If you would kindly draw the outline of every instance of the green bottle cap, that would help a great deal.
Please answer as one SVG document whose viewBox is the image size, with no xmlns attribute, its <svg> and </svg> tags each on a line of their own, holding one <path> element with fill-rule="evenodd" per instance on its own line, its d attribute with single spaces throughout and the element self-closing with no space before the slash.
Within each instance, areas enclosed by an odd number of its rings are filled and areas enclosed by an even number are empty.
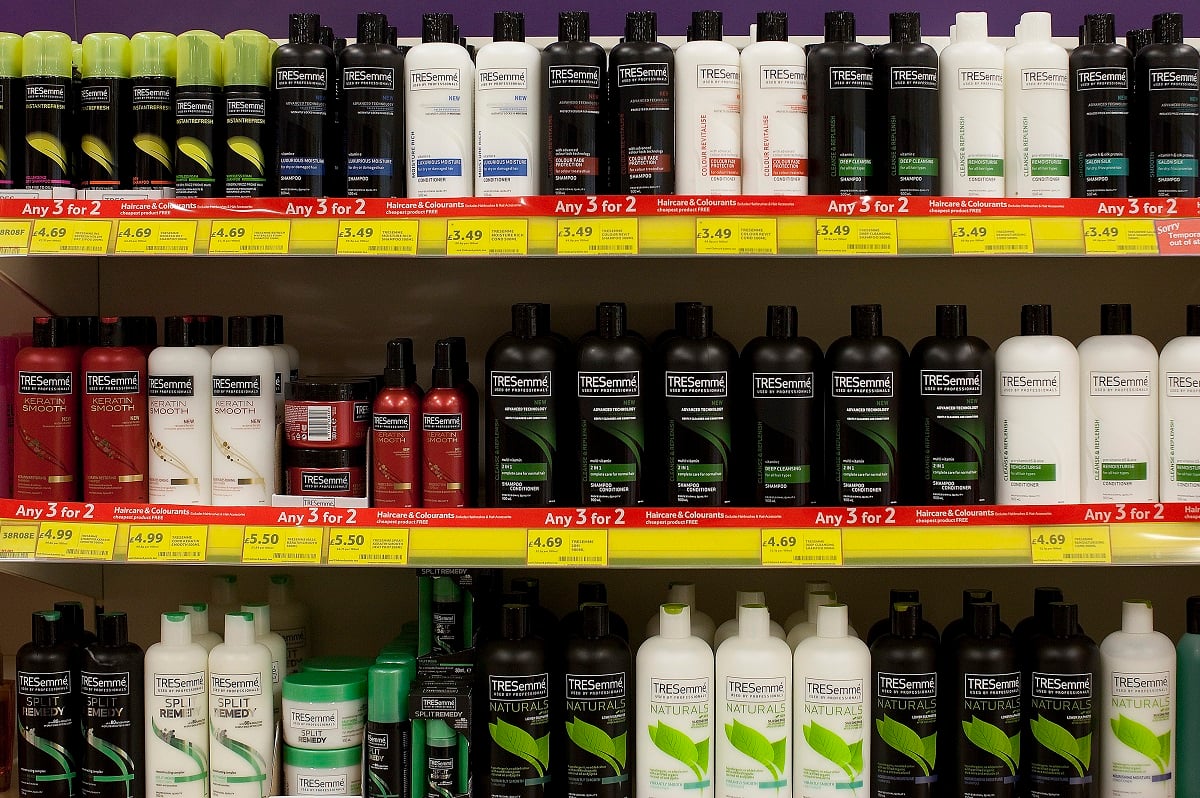
<svg viewBox="0 0 1200 798">
<path fill-rule="evenodd" d="M 114 33 L 93 33 L 84 37 L 82 43 L 82 57 L 81 72 L 83 78 L 128 78 L 131 73 L 131 54 L 130 39 L 122 34 Z"/>
<path fill-rule="evenodd" d="M 227 34 L 223 42 L 223 52 L 226 76 L 225 86 L 268 86 L 270 82 L 271 55 L 273 51 L 273 43 L 265 34 L 251 30 L 239 30 Z"/>
<path fill-rule="evenodd" d="M 73 71 L 77 72 L 81 71 L 82 61 L 82 44 L 73 40 L 71 42 L 71 50 Z"/>
<path fill-rule="evenodd" d="M 177 39 L 177 86 L 222 86 L 222 45 L 220 37 L 210 31 L 202 30 L 192 30 L 179 35 Z"/>
<path fill-rule="evenodd" d="M 397 723 L 403 721 L 407 715 L 409 690 L 415 671 L 415 663 L 411 659 L 405 664 L 377 664 L 370 667 L 368 674 L 368 721 L 381 723 Z"/>
<path fill-rule="evenodd" d="M 0 33 L 0 78 L 17 78 L 21 77 L 22 36 L 10 33 Z"/>
<path fill-rule="evenodd" d="M 444 720 L 436 719 L 430 719 L 426 721 L 426 736 L 427 744 L 443 748 L 455 743 L 457 738 L 457 732 L 448 724 Z"/>
<path fill-rule="evenodd" d="M 27 77 L 59 77 L 68 79 L 72 77 L 72 42 L 66 34 L 52 31 L 32 31 L 23 37 L 22 46 L 22 76 Z"/>
<path fill-rule="evenodd" d="M 176 38 L 173 34 L 161 32 L 140 32 L 131 37 L 131 75 L 137 77 L 174 77 L 176 73 Z"/>
</svg>

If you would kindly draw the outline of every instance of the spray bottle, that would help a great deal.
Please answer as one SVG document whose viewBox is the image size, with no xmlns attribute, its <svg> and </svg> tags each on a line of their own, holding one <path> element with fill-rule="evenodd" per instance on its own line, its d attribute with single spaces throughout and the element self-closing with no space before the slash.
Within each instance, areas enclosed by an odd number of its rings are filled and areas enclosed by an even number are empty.
<svg viewBox="0 0 1200 798">
<path fill-rule="evenodd" d="M 175 196 L 174 162 L 176 142 L 175 102 L 177 57 L 176 52 L 176 36 L 160 32 L 140 32 L 131 37 L 130 123 L 125 144 L 130 172 L 131 189 L 154 191 L 165 197 Z"/>
<path fill-rule="evenodd" d="M 223 56 L 220 38 L 209 31 L 193 30 L 180 35 L 176 41 L 177 67 L 175 106 L 175 172 L 176 196 L 182 198 L 208 198 L 222 196 L 223 188 L 220 178 L 223 173 L 221 137 L 224 126 L 224 106 L 222 98 L 223 72 Z"/>
</svg>

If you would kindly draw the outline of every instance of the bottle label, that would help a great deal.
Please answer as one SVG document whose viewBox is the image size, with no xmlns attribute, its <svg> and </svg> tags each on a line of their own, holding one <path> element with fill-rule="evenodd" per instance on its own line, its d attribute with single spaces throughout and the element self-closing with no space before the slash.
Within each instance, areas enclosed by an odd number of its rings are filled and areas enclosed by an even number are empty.
<svg viewBox="0 0 1200 798">
<path fill-rule="evenodd" d="M 909 66 L 892 66 L 889 71 L 890 89 L 916 89 L 937 91 L 939 84 L 937 67 Z"/>
<path fill-rule="evenodd" d="M 548 785 L 551 779 L 549 673 L 540 673 L 524 676 L 489 676 L 487 686 L 488 711 L 486 719 L 490 733 L 488 748 L 485 792 L 492 795 L 521 795 L 530 785 Z"/>
<path fill-rule="evenodd" d="M 1165 376 L 1166 386 L 1166 396 L 1173 398 L 1200 398 L 1200 372 L 1167 372 Z"/>
<path fill-rule="evenodd" d="M 699 64 L 696 68 L 696 88 L 731 89 L 740 89 L 740 69 L 739 65 L 717 64 Z"/>
<path fill-rule="evenodd" d="M 83 702 L 84 740 L 81 793 L 87 796 L 108 796 L 113 784 L 134 782 L 134 775 L 125 765 L 138 752 L 128 750 L 135 738 L 135 724 L 140 727 L 144 719 L 133 716 L 134 706 L 130 699 L 131 681 L 129 672 L 98 673 L 83 671 L 81 675 L 81 691 Z M 142 685 L 136 686 L 140 693 Z"/>
<path fill-rule="evenodd" d="M 541 505 L 556 500 L 552 488 L 553 459 L 557 448 L 557 420 L 554 405 L 553 376 L 551 371 L 492 371 L 489 376 L 489 400 L 491 404 L 493 460 L 492 466 L 495 483 L 492 487 L 500 504 Z"/>
<path fill-rule="evenodd" d="M 865 686 L 862 679 L 829 679 L 806 676 L 798 688 L 803 690 L 803 703 L 796 701 L 803 733 L 803 741 L 797 740 L 795 771 L 799 775 L 798 784 L 803 794 L 816 794 L 831 787 L 842 795 L 863 787 L 865 762 L 862 753 L 863 738 L 866 731 L 865 705 Z M 851 756 L 836 764 L 827 754 L 832 750 L 849 750 Z"/>
<path fill-rule="evenodd" d="M 803 91 L 807 91 L 806 80 L 807 74 L 805 65 L 787 65 L 773 64 L 759 66 L 759 89 L 785 89 Z"/>
<path fill-rule="evenodd" d="M 1068 71 L 1063 69 L 1035 68 L 1033 69 L 1025 69 L 1021 71 L 1022 90 L 1044 90 L 1067 91 L 1069 86 Z"/>
<path fill-rule="evenodd" d="M 873 704 L 872 787 L 879 789 L 881 795 L 921 795 L 923 790 L 932 790 L 939 778 L 935 773 L 937 737 L 938 678 L 936 673 L 902 673 L 878 672 L 875 676 L 875 692 Z M 917 785 L 931 785 L 924 788 Z"/>
<path fill-rule="evenodd" d="M 920 390 L 922 396 L 981 396 L 983 392 L 983 374 L 981 370 L 922 370 L 920 374 Z"/>
<path fill-rule="evenodd" d="M 228 122 L 245 123 L 256 120 L 264 120 L 266 116 L 266 101 L 262 99 L 234 98 L 225 98 L 225 111 Z"/>
<path fill-rule="evenodd" d="M 211 123 L 215 113 L 215 105 L 213 100 L 179 99 L 176 102 L 176 117 L 185 120 Z"/>
<path fill-rule="evenodd" d="M 291 709 L 288 714 L 288 723 L 291 728 L 299 730 L 311 729 L 316 730 L 329 730 L 338 729 L 341 725 L 341 719 L 339 713 L 336 709 L 324 710 L 303 710 Z"/>
<path fill-rule="evenodd" d="M 395 69 L 391 67 L 349 67 L 342 70 L 341 77 L 343 91 L 358 90 L 395 91 Z"/>
<path fill-rule="evenodd" d="M 1002 91 L 1004 87 L 1004 74 L 1002 69 L 988 68 L 967 68 L 958 70 L 958 88 L 961 89 Z"/>
<path fill-rule="evenodd" d="M 601 68 L 595 66 L 577 65 L 560 65 L 548 67 L 547 84 L 549 89 L 564 88 L 586 88 L 599 89 Z"/>
<path fill-rule="evenodd" d="M 79 101 L 82 109 L 92 111 L 107 110 L 112 103 L 111 86 L 104 84 L 99 85 L 90 85 L 81 87 L 79 93 Z"/>
<path fill-rule="evenodd" d="M 834 399 L 867 397 L 874 398 L 891 398 L 894 394 L 894 372 L 832 372 L 832 395 Z"/>
<path fill-rule="evenodd" d="M 1104 746 L 1107 771 L 1120 777 L 1113 779 L 1111 798 L 1131 798 L 1148 794 L 1152 790 L 1172 795 L 1174 778 L 1174 727 L 1173 697 L 1174 677 L 1169 671 L 1156 672 L 1113 672 L 1109 686 L 1109 704 L 1103 731 L 1107 738 Z"/>
<path fill-rule="evenodd" d="M 422 413 L 422 431 L 429 432 L 460 431 L 463 429 L 463 419 L 461 414 L 455 413 Z"/>
<path fill-rule="evenodd" d="M 990 422 L 983 409 L 984 379 L 982 370 L 922 370 L 919 374 L 921 403 L 924 481 L 924 500 L 933 503 L 974 503 L 990 498 L 990 492 L 980 495 L 991 480 Z"/>
<path fill-rule="evenodd" d="M 667 371 L 665 375 L 665 396 L 669 398 L 722 398 L 728 396 L 728 372 L 677 372 Z"/>
<path fill-rule="evenodd" d="M 357 783 L 352 787 L 346 774 L 337 772 L 320 775 L 299 773 L 295 776 L 295 794 L 300 795 L 323 796 L 343 796 L 357 793 L 358 789 Z"/>
<path fill-rule="evenodd" d="M 262 674 L 258 673 L 236 674 L 227 674 L 211 673 L 210 678 L 210 695 L 216 697 L 240 697 L 262 695 Z"/>
<path fill-rule="evenodd" d="M 53 798 L 66 798 L 76 792 L 78 742 L 80 720 L 76 714 L 76 703 L 72 696 L 72 680 L 70 671 L 35 673 L 18 671 L 17 676 L 17 708 L 19 789 L 22 796 Z"/>
<path fill-rule="evenodd" d="M 646 770 L 650 787 L 665 794 L 679 790 L 704 790 L 712 785 L 710 769 L 714 751 L 711 737 L 713 732 L 711 678 L 673 679 L 651 677 L 648 718 L 640 718 L 649 740 Z"/>
<path fill-rule="evenodd" d="M 1093 67 L 1077 69 L 1075 73 L 1076 78 L 1075 87 L 1077 91 L 1108 90 L 1125 91 L 1129 90 L 1129 70 L 1125 67 Z"/>
<path fill-rule="evenodd" d="M 1150 68 L 1149 73 L 1149 91 L 1197 91 L 1200 87 L 1200 70 L 1192 68 Z"/>
<path fill-rule="evenodd" d="M 815 376 L 813 372 L 776 373 L 772 372 L 756 372 L 751 374 L 750 394 L 753 404 L 754 424 L 756 497 L 762 504 L 801 505 L 810 503 L 812 496 L 814 445 L 822 435 L 820 414 L 814 414 Z"/>
<path fill-rule="evenodd" d="M 597 798 L 629 794 L 629 787 L 617 788 L 629 783 L 628 762 L 628 673 L 590 674 L 565 673 L 565 692 L 567 748 L 567 795 L 577 798 Z"/>
<path fill-rule="evenodd" d="M 300 470 L 301 490 L 304 494 L 334 495 L 350 493 L 352 483 L 350 471 L 318 470 Z"/>
<path fill-rule="evenodd" d="M 492 396 L 503 397 L 548 397 L 552 395 L 552 375 L 551 371 L 529 372 L 492 371 L 490 380 Z"/>
<path fill-rule="evenodd" d="M 896 467 L 899 437 L 899 408 L 895 393 L 895 374 L 891 372 L 832 372 L 831 377 L 832 414 L 834 419 L 833 459 L 837 501 L 850 504 L 891 504 L 898 500 L 898 473 Z"/>
<path fill-rule="evenodd" d="M 69 695 L 71 691 L 71 675 L 69 671 L 57 671 L 59 672 L 31 673 L 22 672 L 18 674 L 18 689 L 21 694 L 27 696 L 50 696 Z"/>
<path fill-rule="evenodd" d="M 86 696 L 127 696 L 130 692 L 130 680 L 128 672 L 112 673 L 96 673 L 83 671 L 81 675 L 81 691 Z"/>
<path fill-rule="evenodd" d="M 645 445 L 645 409 L 641 400 L 640 383 L 641 372 L 577 372 L 577 386 L 582 434 L 580 452 L 583 481 L 583 503 L 589 505 L 627 505 L 640 503 L 642 496 L 640 480 L 643 474 L 643 457 Z"/>
<path fill-rule="evenodd" d="M 409 70 L 408 75 L 409 91 L 439 90 L 444 91 L 459 91 L 461 87 L 461 70 L 457 68 L 430 68 Z"/>
<path fill-rule="evenodd" d="M 841 65 L 839 66 L 829 66 L 828 71 L 828 87 L 832 90 L 869 90 L 873 88 L 873 71 L 871 67 Z"/>
<path fill-rule="evenodd" d="M 731 798 L 757 795 L 787 787 L 790 782 L 790 770 L 791 696 L 787 677 L 766 678 L 727 676 L 725 680 L 725 695 L 722 707 L 723 727 L 718 733 L 717 765 L 719 769 L 718 778 Z M 769 750 L 770 758 L 763 756 Z"/>
<path fill-rule="evenodd" d="M 1003 372 L 999 373 L 1000 385 L 1000 396 L 1060 396 L 1061 376 L 1060 371 L 1038 371 L 1036 372 Z"/>
<path fill-rule="evenodd" d="M 407 432 L 411 430 L 411 414 L 377 414 L 372 415 L 373 429 L 377 431 L 390 432 Z"/>
<path fill-rule="evenodd" d="M 811 371 L 797 373 L 753 373 L 751 397 L 755 399 L 810 399 L 814 397 L 814 375 Z"/>
<path fill-rule="evenodd" d="M 67 92 L 66 84 L 57 83 L 40 83 L 35 80 L 26 83 L 25 92 L 26 108 L 34 108 L 52 110 L 60 110 L 65 109 Z"/>
<path fill-rule="evenodd" d="M 274 70 L 275 90 L 315 90 L 324 91 L 328 89 L 328 70 L 323 67 L 281 67 Z"/>
<path fill-rule="evenodd" d="M 670 85 L 671 73 L 670 67 L 667 63 L 657 62 L 651 63 L 647 63 L 619 65 L 617 69 L 617 84 L 619 88 L 646 86 L 660 86 Z"/>
<path fill-rule="evenodd" d="M 205 671 L 177 674 L 153 674 L 153 691 L 155 696 L 162 697 L 181 697 L 205 695 Z"/>
<path fill-rule="evenodd" d="M 488 69 L 477 70 L 477 87 L 480 91 L 499 90 L 519 90 L 524 91 L 528 89 L 528 70 L 524 68 L 514 68 L 504 69 L 496 68 Z"/>
<path fill-rule="evenodd" d="M 731 462 L 732 433 L 731 429 L 728 372 L 684 372 L 666 371 L 665 376 L 665 395 L 668 417 L 668 502 L 678 505 L 719 505 L 728 502 L 728 484 Z"/>
<path fill-rule="evenodd" d="M 149 397 L 195 397 L 194 376 L 170 376 L 148 375 L 147 380 L 147 391 Z"/>
<path fill-rule="evenodd" d="M 92 395 L 114 395 L 135 394 L 140 392 L 140 376 L 138 371 L 102 372 L 90 372 L 85 372 L 85 394 Z"/>
<path fill-rule="evenodd" d="M 134 85 L 131 91 L 132 105 L 134 111 L 151 110 L 166 110 L 171 107 L 174 94 L 170 86 L 142 85 Z"/>
<path fill-rule="evenodd" d="M 212 380 L 212 392 L 214 397 L 258 397 L 262 396 L 261 387 L 261 375 L 238 376 L 234 375 L 213 375 Z"/>
<path fill-rule="evenodd" d="M 1146 371 L 1100 372 L 1094 371 L 1089 374 L 1090 395 L 1095 397 L 1106 396 L 1137 396 L 1148 397 L 1151 393 L 1151 373 Z"/>
<path fill-rule="evenodd" d="M 983 794 L 1002 785 L 1016 785 L 1021 765 L 1021 677 L 1019 672 L 995 674 L 963 673 L 963 701 L 958 710 L 962 721 L 956 732 L 960 754 L 958 788 L 968 795 Z"/>
<path fill-rule="evenodd" d="M 18 393 L 22 395 L 70 395 L 73 391 L 73 372 L 35 372 L 19 371 L 18 376 Z"/>
<path fill-rule="evenodd" d="M 640 372 L 635 371 L 627 372 L 577 372 L 577 384 L 578 398 L 627 397 L 640 397 Z"/>
</svg>

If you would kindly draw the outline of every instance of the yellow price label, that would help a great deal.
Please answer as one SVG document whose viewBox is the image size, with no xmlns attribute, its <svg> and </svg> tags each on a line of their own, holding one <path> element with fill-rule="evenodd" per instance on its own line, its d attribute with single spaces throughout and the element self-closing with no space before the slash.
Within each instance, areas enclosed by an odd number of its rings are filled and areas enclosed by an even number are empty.
<svg viewBox="0 0 1200 798">
<path fill-rule="evenodd" d="M 1111 553 L 1110 530 L 1109 526 L 1090 526 L 1068 527 L 1058 526 L 1054 527 L 1030 527 L 1030 539 L 1032 559 L 1033 564 L 1067 564 L 1112 563 Z"/>
<path fill-rule="evenodd" d="M 340 528 L 334 527 L 329 530 L 328 564 L 376 565 L 408 565 L 409 530 L 392 528 Z"/>
<path fill-rule="evenodd" d="M 637 254 L 639 245 L 639 223 L 636 217 L 619 218 L 559 219 L 557 225 L 557 253 L 561 255 L 622 255 Z"/>
<path fill-rule="evenodd" d="M 145 220 L 137 221 L 123 220 L 118 223 L 115 252 L 119 254 L 189 255 L 194 253 L 198 221 L 194 220 Z"/>
<path fill-rule="evenodd" d="M 39 524 L 13 522 L 0 525 L 0 559 L 17 559 L 31 557 L 35 555 L 39 534 Z"/>
<path fill-rule="evenodd" d="M 952 252 L 956 254 L 1033 254 L 1034 248 L 1030 219 L 953 219 L 950 224 Z"/>
<path fill-rule="evenodd" d="M 0 220 L 0 254 L 22 254 L 28 251 L 32 226 L 32 221 L 14 220 Z"/>
<path fill-rule="evenodd" d="M 51 219 L 34 221 L 29 244 L 29 254 L 67 254 L 100 255 L 108 252 L 112 220 Z"/>
<path fill-rule="evenodd" d="M 116 524 L 63 521 L 51 521 L 41 523 L 36 550 L 37 558 L 112 561 L 117 530 Z"/>
<path fill-rule="evenodd" d="M 204 562 L 206 558 L 208 531 L 207 525 L 170 525 L 132 524 L 129 529 L 126 559 L 130 562 Z"/>
<path fill-rule="evenodd" d="M 248 526 L 244 529 L 242 545 L 242 563 L 272 563 L 317 564 L 321 561 L 323 530 L 318 527 L 286 527 Z"/>
<path fill-rule="evenodd" d="M 761 529 L 761 563 L 765 566 L 841 566 L 843 562 L 842 534 L 839 528 L 814 528 L 810 529 Z"/>
<path fill-rule="evenodd" d="M 778 253 L 777 222 L 775 218 L 697 218 L 696 223 L 696 235 L 695 250 L 697 254 L 730 255 L 770 255 Z"/>
<path fill-rule="evenodd" d="M 894 255 L 898 253 L 897 223 L 895 219 L 857 218 L 818 218 L 816 222 L 816 252 L 820 255 Z"/>
<path fill-rule="evenodd" d="M 359 220 L 340 220 L 338 229 L 336 253 L 340 255 L 416 255 L 417 251 L 419 221 L 415 220 L 375 219 L 369 221 Z"/>
<path fill-rule="evenodd" d="M 561 530 L 530 529 L 527 538 L 527 566 L 561 566 L 576 567 L 608 565 L 608 529 L 583 529 Z"/>
<path fill-rule="evenodd" d="M 1158 254 L 1158 240 L 1154 219 L 1087 219 L 1082 221 L 1085 250 L 1086 254 Z"/>
<path fill-rule="evenodd" d="M 447 222 L 446 247 L 446 254 L 452 256 L 477 255 L 506 256 L 518 256 L 528 254 L 528 219 L 452 219 Z"/>
<path fill-rule="evenodd" d="M 225 255 L 284 254 L 289 253 L 291 224 L 289 220 L 218 220 L 212 222 L 209 243 L 209 254 Z"/>
</svg>

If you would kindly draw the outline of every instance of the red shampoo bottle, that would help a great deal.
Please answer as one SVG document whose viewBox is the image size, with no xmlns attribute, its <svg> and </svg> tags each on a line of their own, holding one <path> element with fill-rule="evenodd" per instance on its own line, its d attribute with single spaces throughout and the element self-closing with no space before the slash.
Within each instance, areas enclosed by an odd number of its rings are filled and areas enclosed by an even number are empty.
<svg viewBox="0 0 1200 798">
<path fill-rule="evenodd" d="M 475 428 L 470 397 L 460 384 L 461 377 L 455 363 L 456 344 L 448 339 L 437 341 L 431 387 L 422 404 L 422 444 L 424 460 L 422 471 L 424 507 L 471 507 L 473 496 L 472 472 L 476 465 L 475 443 Z"/>
<path fill-rule="evenodd" d="M 372 504 L 376 507 L 420 507 L 422 494 L 420 474 L 421 452 L 421 439 L 419 423 L 422 393 L 416 384 L 412 339 L 398 337 L 387 344 L 387 366 L 384 373 L 384 387 L 375 397 L 372 420 Z"/>
<path fill-rule="evenodd" d="M 14 411 L 13 497 L 17 499 L 47 501 L 71 501 L 79 498 L 79 440 L 80 418 L 79 362 L 73 344 L 66 317 L 36 317 L 33 323 L 33 345 L 17 352 L 14 367 L 16 387 Z"/>
<path fill-rule="evenodd" d="M 120 317 L 101 318 L 99 345 L 85 352 L 82 361 L 83 383 L 83 450 L 84 500 L 91 502 L 148 502 L 148 418 L 146 369 L 147 361 L 143 349 L 145 323 L 140 319 L 130 325 L 128 319 Z"/>
</svg>

